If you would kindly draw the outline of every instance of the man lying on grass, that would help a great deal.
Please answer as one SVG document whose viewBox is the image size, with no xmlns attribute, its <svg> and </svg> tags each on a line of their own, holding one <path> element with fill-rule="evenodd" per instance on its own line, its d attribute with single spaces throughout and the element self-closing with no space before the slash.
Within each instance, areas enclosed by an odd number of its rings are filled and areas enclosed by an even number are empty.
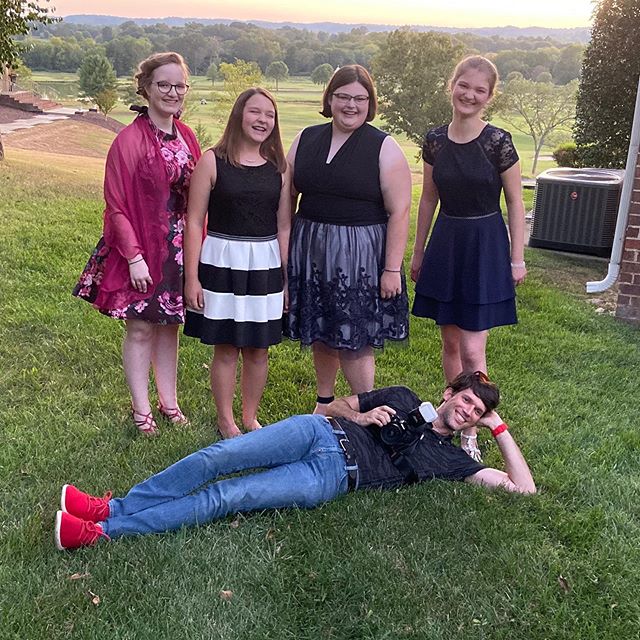
<svg viewBox="0 0 640 640">
<path fill-rule="evenodd" d="M 266 428 L 229 440 L 219 441 L 179 461 L 161 472 L 134 486 L 124 498 L 92 497 L 67 484 L 63 488 L 55 528 L 56 547 L 61 550 L 96 544 L 101 537 L 107 540 L 123 536 L 165 532 L 186 525 L 199 525 L 238 512 L 289 507 L 311 508 L 354 489 L 387 488 L 434 478 L 456 480 L 523 493 L 535 493 L 535 484 L 526 462 L 508 429 L 495 410 L 499 400 L 499 390 L 482 372 L 460 374 L 445 390 L 441 404 L 431 415 L 411 390 L 405 387 L 392 387 L 334 400 L 328 407 L 330 418 L 319 415 L 294 416 Z M 484 467 L 451 442 L 453 434 L 475 425 L 491 429 L 504 460 L 506 472 Z M 255 471 L 245 475 L 219 480 L 223 476 L 251 469 Z"/>
</svg>

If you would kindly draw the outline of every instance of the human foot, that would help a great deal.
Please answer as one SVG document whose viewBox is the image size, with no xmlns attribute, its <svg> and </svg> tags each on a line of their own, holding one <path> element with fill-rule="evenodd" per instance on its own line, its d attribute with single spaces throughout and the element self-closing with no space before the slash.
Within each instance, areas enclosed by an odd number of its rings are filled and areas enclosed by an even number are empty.
<svg viewBox="0 0 640 640">
<path fill-rule="evenodd" d="M 142 413 L 132 408 L 132 416 L 135 427 L 140 433 L 146 436 L 154 436 L 158 434 L 158 427 L 151 411 L 147 413 Z"/>
<path fill-rule="evenodd" d="M 190 420 L 186 417 L 178 406 L 171 408 L 164 406 L 162 402 L 158 402 L 157 408 L 161 414 L 173 424 L 177 425 L 186 426 L 190 424 Z"/>
</svg>

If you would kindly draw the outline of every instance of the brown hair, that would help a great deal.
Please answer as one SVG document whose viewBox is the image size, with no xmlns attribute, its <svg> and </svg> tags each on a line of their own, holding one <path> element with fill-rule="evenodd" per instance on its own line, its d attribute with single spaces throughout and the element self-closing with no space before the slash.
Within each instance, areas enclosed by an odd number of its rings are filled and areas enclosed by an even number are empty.
<svg viewBox="0 0 640 640">
<path fill-rule="evenodd" d="M 242 123 L 244 107 L 250 98 L 255 95 L 261 95 L 265 97 L 272 103 L 275 113 L 274 127 L 268 138 L 260 144 L 260 155 L 268 161 L 275 165 L 279 173 L 285 173 L 287 165 L 282 143 L 279 125 L 277 105 L 274 97 L 265 89 L 258 87 L 252 87 L 240 94 L 234 103 L 222 136 L 218 142 L 213 148 L 215 154 L 232 165 L 237 167 L 241 166 L 237 155 L 239 143 L 242 136 Z"/>
<path fill-rule="evenodd" d="M 498 406 L 500 399 L 500 395 L 498 387 L 492 382 L 484 372 L 479 371 L 473 372 L 462 372 L 446 387 L 451 389 L 454 394 L 464 390 L 469 389 L 482 401 L 486 409 L 485 414 L 490 412 Z"/>
<path fill-rule="evenodd" d="M 366 90 L 369 97 L 366 121 L 369 122 L 375 118 L 377 110 L 377 97 L 375 87 L 372 79 L 368 71 L 363 66 L 356 64 L 344 66 L 335 71 L 328 83 L 323 95 L 323 108 L 319 113 L 325 117 L 330 118 L 332 115 L 331 110 L 330 99 L 335 91 L 342 86 L 355 82 L 359 82 Z"/>
<path fill-rule="evenodd" d="M 181 67 L 187 80 L 189 76 L 189 69 L 184 59 L 179 53 L 173 52 L 162 52 L 151 55 L 139 63 L 134 79 L 137 89 L 137 93 L 147 99 L 148 95 L 146 89 L 151 84 L 153 73 L 159 67 L 169 64 L 176 64 Z"/>
<path fill-rule="evenodd" d="M 449 79 L 448 87 L 450 92 L 461 75 L 472 69 L 483 72 L 487 77 L 489 85 L 490 96 L 494 95 L 495 88 L 499 78 L 498 70 L 495 65 L 491 61 L 484 57 L 479 55 L 470 55 L 461 60 L 456 66 L 450 79 Z"/>
</svg>

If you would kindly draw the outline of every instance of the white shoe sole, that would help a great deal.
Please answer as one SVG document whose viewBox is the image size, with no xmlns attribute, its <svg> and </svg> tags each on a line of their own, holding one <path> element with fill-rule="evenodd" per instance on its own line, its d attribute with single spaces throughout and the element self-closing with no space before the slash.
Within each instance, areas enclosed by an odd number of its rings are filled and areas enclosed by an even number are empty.
<svg viewBox="0 0 640 640">
<path fill-rule="evenodd" d="M 61 492 L 60 503 L 61 512 L 62 511 L 68 513 L 67 508 L 66 510 L 65 498 L 66 490 L 68 486 L 70 485 L 67 484 L 63 485 Z"/>
<path fill-rule="evenodd" d="M 56 547 L 59 551 L 63 551 L 66 549 L 62 544 L 60 538 L 60 532 L 62 516 L 63 511 L 58 510 L 56 516 L 55 526 L 54 533 L 54 538 Z"/>
</svg>

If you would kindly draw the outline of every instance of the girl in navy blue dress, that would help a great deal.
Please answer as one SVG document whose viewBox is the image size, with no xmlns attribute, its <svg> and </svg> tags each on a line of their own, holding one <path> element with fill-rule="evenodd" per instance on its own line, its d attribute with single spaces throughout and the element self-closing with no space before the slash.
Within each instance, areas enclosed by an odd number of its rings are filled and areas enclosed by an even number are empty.
<svg viewBox="0 0 640 640">
<path fill-rule="evenodd" d="M 424 161 L 423 184 L 410 277 L 417 283 L 413 315 L 434 319 L 441 330 L 443 371 L 448 382 L 464 370 L 486 372 L 486 344 L 489 328 L 516 323 L 515 288 L 526 276 L 524 257 L 524 215 L 519 159 L 509 133 L 482 120 L 484 110 L 493 96 L 498 77 L 496 67 L 483 56 L 469 56 L 458 64 L 449 83 L 453 112 L 452 123 L 431 129 L 426 135 L 422 155 Z M 462 440 L 463 448 L 474 457 L 479 458 L 475 429 L 464 432 Z M 500 209 L 500 196 L 503 189 L 505 194 L 509 230 L 508 234 Z M 426 251 L 425 245 L 438 202 L 440 208 Z"/>
</svg>

